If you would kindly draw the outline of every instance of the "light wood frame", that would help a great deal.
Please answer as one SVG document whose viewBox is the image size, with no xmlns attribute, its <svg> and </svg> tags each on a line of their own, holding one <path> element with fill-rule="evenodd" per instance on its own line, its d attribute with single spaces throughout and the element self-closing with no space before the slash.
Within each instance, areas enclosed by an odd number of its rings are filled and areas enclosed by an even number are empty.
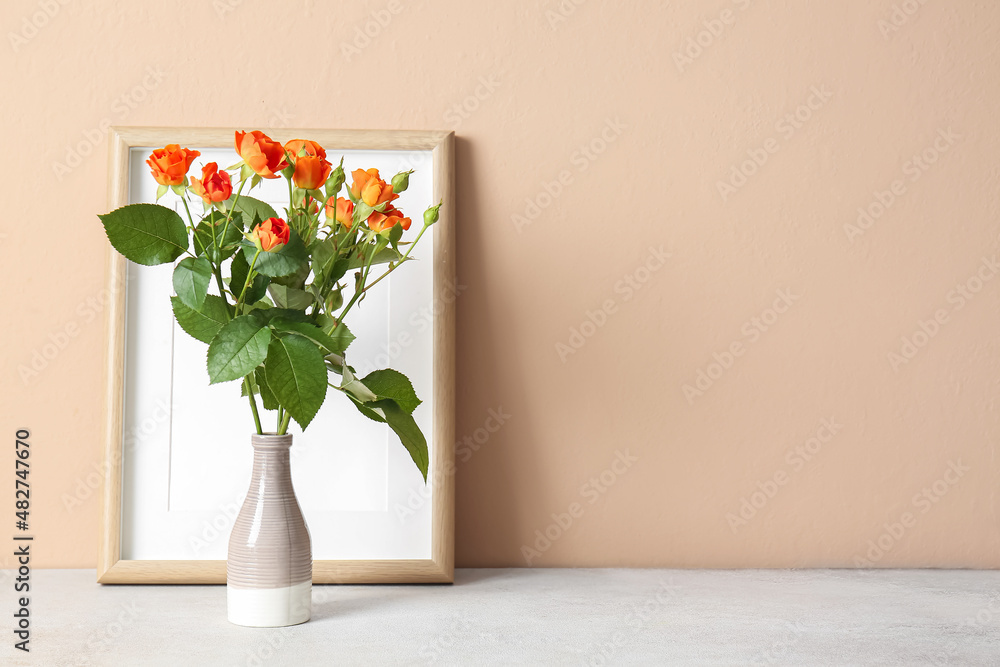
<svg viewBox="0 0 1000 667">
<path fill-rule="evenodd" d="M 401 583 L 453 583 L 454 564 L 454 435 L 455 323 L 454 300 L 445 296 L 455 277 L 453 132 L 437 131 L 283 129 L 283 135 L 307 137 L 331 148 L 353 150 L 433 151 L 433 199 L 443 201 L 433 239 L 433 295 L 442 306 L 434 321 L 433 422 L 431 467 L 435 474 L 432 513 L 431 559 L 408 560 L 316 560 L 313 565 L 313 584 Z M 106 404 L 103 439 L 104 472 L 97 580 L 103 584 L 223 584 L 227 581 L 225 560 L 121 560 L 122 475 L 125 338 L 125 281 L 128 262 L 108 245 L 108 285 L 112 295 L 107 313 Z M 232 147 L 234 130 L 210 128 L 115 127 L 110 130 L 108 211 L 129 203 L 129 156 L 131 147 L 161 146 L 171 142 L 194 147 Z"/>
</svg>

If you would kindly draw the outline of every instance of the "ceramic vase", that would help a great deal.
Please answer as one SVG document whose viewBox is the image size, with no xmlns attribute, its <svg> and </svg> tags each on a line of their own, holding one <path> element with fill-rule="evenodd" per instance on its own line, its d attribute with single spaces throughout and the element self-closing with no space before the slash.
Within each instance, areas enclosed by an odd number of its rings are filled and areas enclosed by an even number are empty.
<svg viewBox="0 0 1000 667">
<path fill-rule="evenodd" d="M 302 623 L 310 619 L 312 562 L 310 536 L 294 492 L 291 478 L 289 453 L 293 435 L 252 435 L 253 469 L 248 493 L 234 524 L 229 541 L 227 565 L 227 604 L 229 621 L 237 625 L 257 627 L 279 627 Z"/>
</svg>

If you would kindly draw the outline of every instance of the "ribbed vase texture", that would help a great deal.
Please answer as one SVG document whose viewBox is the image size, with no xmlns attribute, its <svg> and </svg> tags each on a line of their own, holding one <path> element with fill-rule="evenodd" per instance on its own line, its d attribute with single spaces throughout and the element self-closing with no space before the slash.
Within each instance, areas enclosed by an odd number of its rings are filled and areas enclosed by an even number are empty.
<svg viewBox="0 0 1000 667">
<path fill-rule="evenodd" d="M 230 621 L 240 625 L 271 627 L 295 624 L 308 620 L 310 612 L 312 562 L 310 536 L 294 492 L 291 478 L 289 452 L 293 435 L 252 435 L 254 465 L 249 489 L 230 536 L 227 566 L 227 594 Z"/>
</svg>

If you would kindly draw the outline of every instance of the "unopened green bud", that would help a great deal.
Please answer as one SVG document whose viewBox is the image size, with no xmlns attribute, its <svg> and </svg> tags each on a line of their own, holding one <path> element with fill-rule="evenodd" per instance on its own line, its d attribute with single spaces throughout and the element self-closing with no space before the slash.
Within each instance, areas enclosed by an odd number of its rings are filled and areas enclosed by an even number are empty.
<svg viewBox="0 0 1000 667">
<path fill-rule="evenodd" d="M 391 183 L 394 193 L 400 193 L 404 191 L 408 188 L 409 176 L 412 172 L 412 171 L 401 172 L 397 173 L 392 179 Z"/>
<path fill-rule="evenodd" d="M 343 304 L 344 300 L 341 292 L 339 289 L 330 293 L 325 300 L 326 311 L 329 313 L 338 310 Z"/>
<path fill-rule="evenodd" d="M 435 223 L 439 220 L 439 210 L 443 202 L 439 202 L 439 204 L 429 208 L 424 212 L 423 217 L 425 226 L 429 226 Z"/>
<path fill-rule="evenodd" d="M 343 158 L 342 158 L 339 165 L 332 171 L 327 181 L 326 188 L 326 194 L 328 198 L 339 192 L 340 189 L 345 181 L 345 174 L 343 168 Z"/>
</svg>

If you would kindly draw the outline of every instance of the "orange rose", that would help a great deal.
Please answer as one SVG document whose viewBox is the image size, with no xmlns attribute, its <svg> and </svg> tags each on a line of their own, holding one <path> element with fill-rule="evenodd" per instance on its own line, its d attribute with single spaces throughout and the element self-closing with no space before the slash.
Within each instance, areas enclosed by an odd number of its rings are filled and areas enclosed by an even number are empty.
<svg viewBox="0 0 1000 667">
<path fill-rule="evenodd" d="M 236 131 L 235 136 L 235 147 L 237 152 L 246 164 L 258 175 L 264 178 L 278 178 L 281 170 L 285 169 L 288 165 L 283 148 L 280 143 L 274 142 L 261 131 L 253 131 L 249 133 Z"/>
<path fill-rule="evenodd" d="M 225 171 L 218 171 L 218 166 L 216 162 L 212 162 L 205 165 L 202 169 L 202 178 L 190 177 L 190 187 L 194 193 L 202 198 L 206 205 L 227 200 L 232 194 L 233 189 L 230 175 Z"/>
<path fill-rule="evenodd" d="M 392 210 L 391 212 L 387 212 L 387 219 L 384 224 L 384 228 L 390 228 L 399 223 L 404 231 L 409 230 L 412 220 L 408 217 L 404 217 L 402 212 L 390 206 Z"/>
<path fill-rule="evenodd" d="M 183 185 L 185 181 L 185 177 L 193 161 L 200 155 L 200 151 L 180 148 L 179 144 L 169 144 L 165 148 L 154 150 L 147 162 L 151 169 L 152 174 L 157 183 L 168 186 Z"/>
<path fill-rule="evenodd" d="M 349 230 L 353 222 L 354 204 L 348 199 L 341 197 L 335 201 L 331 196 L 326 205 L 326 215 L 328 220 L 335 220 Z"/>
<path fill-rule="evenodd" d="M 265 251 L 269 251 L 279 246 L 287 244 L 290 238 L 290 230 L 288 225 L 283 219 L 273 217 L 265 220 L 256 226 L 251 233 L 251 239 L 257 247 Z"/>
<path fill-rule="evenodd" d="M 353 183 L 350 189 L 352 196 L 363 201 L 369 206 L 373 207 L 386 202 L 390 202 L 399 197 L 394 193 L 391 185 L 382 180 L 377 169 L 371 168 L 367 170 L 358 169 L 352 172 Z"/>
<path fill-rule="evenodd" d="M 293 180 L 296 186 L 302 189 L 315 190 L 323 186 L 332 171 L 332 164 L 325 159 L 315 156 L 300 156 L 295 161 L 295 167 L 293 176 Z"/>
<path fill-rule="evenodd" d="M 325 183 L 332 170 L 332 166 L 326 159 L 326 152 L 321 145 L 311 140 L 295 139 L 286 143 L 284 147 L 288 154 L 295 168 L 293 179 L 296 186 L 303 189 L 318 189 Z"/>
<path fill-rule="evenodd" d="M 362 187 L 372 178 L 379 179 L 379 173 L 377 169 L 372 168 L 367 170 L 358 169 L 352 172 L 353 183 L 350 187 L 350 192 L 353 198 L 359 199 Z"/>
<path fill-rule="evenodd" d="M 285 143 L 284 148 L 291 157 L 293 162 L 302 154 L 306 156 L 318 157 L 326 160 L 326 154 L 325 149 L 316 142 L 309 140 L 296 139 Z"/>
<path fill-rule="evenodd" d="M 386 229 L 390 229 L 397 224 L 401 224 L 403 231 L 408 230 L 411 224 L 411 219 L 403 216 L 402 212 L 390 205 L 385 208 L 384 213 L 374 212 L 370 215 L 367 221 L 369 228 L 376 232 L 380 232 Z"/>
</svg>

